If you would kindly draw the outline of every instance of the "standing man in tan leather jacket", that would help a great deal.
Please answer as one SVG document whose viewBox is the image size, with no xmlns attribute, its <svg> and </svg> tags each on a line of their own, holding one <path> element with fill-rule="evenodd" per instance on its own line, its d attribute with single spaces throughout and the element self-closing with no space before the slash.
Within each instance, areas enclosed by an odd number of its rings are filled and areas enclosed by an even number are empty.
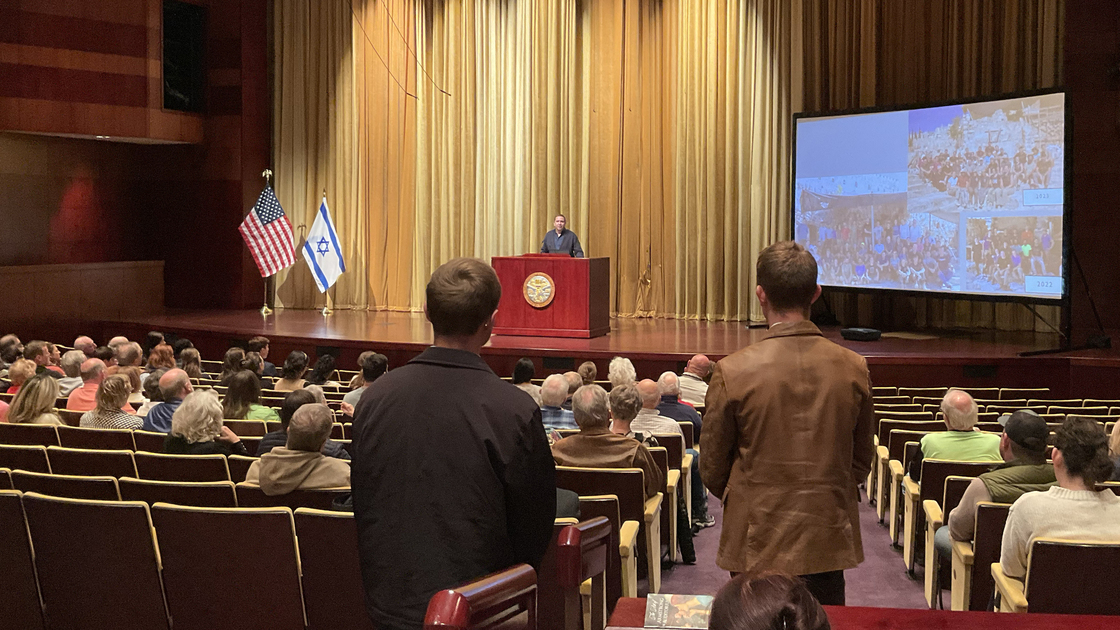
<svg viewBox="0 0 1120 630">
<path fill-rule="evenodd" d="M 873 396 L 865 358 L 824 338 L 809 318 L 810 305 L 821 295 L 814 256 L 793 242 L 779 242 L 763 250 L 757 262 L 758 296 L 771 331 L 767 337 L 721 360 L 715 368 L 707 396 L 700 464 L 702 481 L 725 504 L 717 565 L 733 573 L 766 571 L 800 575 L 822 604 L 843 605 L 845 588 L 843 570 L 856 567 L 863 559 L 858 512 L 858 481 L 867 476 L 873 455 Z"/>
</svg>

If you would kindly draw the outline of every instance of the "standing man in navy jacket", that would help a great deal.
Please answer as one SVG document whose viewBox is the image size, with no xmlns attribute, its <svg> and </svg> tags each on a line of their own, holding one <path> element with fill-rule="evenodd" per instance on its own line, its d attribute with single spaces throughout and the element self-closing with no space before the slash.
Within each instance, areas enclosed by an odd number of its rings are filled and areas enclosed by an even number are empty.
<svg viewBox="0 0 1120 630">
<path fill-rule="evenodd" d="M 477 259 L 459 258 L 438 267 L 427 285 L 425 310 L 434 332 L 434 344 L 404 366 L 382 375 L 366 389 L 355 410 L 352 488 L 360 557 L 368 613 L 378 630 L 421 630 L 428 601 L 434 593 L 522 562 L 538 567 L 551 538 L 556 509 L 555 467 L 538 406 L 528 394 L 496 376 L 478 353 L 489 339 L 502 288 L 492 267 Z"/>
<path fill-rule="evenodd" d="M 560 213 L 554 219 L 554 229 L 546 233 L 539 253 L 566 253 L 575 258 L 583 258 L 584 254 L 577 235 L 573 232 L 565 228 L 566 224 L 566 216 Z"/>
</svg>

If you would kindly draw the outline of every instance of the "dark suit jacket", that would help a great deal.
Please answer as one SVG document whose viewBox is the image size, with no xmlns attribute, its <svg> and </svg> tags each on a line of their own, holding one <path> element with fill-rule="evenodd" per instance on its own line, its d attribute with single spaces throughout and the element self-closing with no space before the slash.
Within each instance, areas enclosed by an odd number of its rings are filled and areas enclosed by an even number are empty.
<svg viewBox="0 0 1120 630">
<path fill-rule="evenodd" d="M 584 257 L 584 253 L 582 249 L 578 238 L 574 232 L 565 228 L 562 232 L 558 240 L 555 230 L 550 230 L 545 236 L 542 242 L 540 253 L 566 253 L 573 257 L 580 258 Z"/>
<path fill-rule="evenodd" d="M 477 354 L 433 346 L 407 364 L 380 377 L 366 390 L 356 411 L 352 474 L 353 504 L 359 535 L 359 551 L 368 611 L 378 629 L 420 629 L 429 598 L 437 592 L 518 563 L 539 564 L 551 538 L 556 506 L 555 468 L 537 405 L 530 395 L 497 377 Z"/>
</svg>

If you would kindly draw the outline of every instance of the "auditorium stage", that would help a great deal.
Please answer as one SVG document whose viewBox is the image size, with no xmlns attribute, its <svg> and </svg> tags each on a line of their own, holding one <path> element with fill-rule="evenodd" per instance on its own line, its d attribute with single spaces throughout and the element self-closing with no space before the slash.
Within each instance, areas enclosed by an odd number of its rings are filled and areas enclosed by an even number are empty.
<svg viewBox="0 0 1120 630">
<path fill-rule="evenodd" d="M 984 331 L 935 331 L 897 337 L 889 336 L 877 342 L 849 342 L 841 339 L 838 328 L 824 329 L 825 336 L 867 357 L 875 385 L 1047 386 L 1060 396 L 1120 397 L 1120 357 L 1114 351 L 1093 351 L 1025 358 L 1017 356 L 1020 351 L 1056 347 L 1057 335 Z M 373 349 L 388 355 L 392 368 L 406 362 L 431 343 L 431 329 L 422 313 L 376 312 L 339 310 L 325 317 L 317 311 L 282 309 L 266 317 L 255 311 L 168 311 L 161 315 L 100 323 L 103 335 L 123 334 L 138 340 L 150 329 L 189 337 L 207 359 L 219 359 L 229 345 L 261 334 L 271 339 L 271 360 L 279 364 L 293 348 L 315 353 L 319 348 L 338 349 L 340 367 L 352 368 L 360 351 Z M 603 379 L 610 359 L 618 354 L 634 361 L 640 377 L 655 377 L 663 370 L 679 371 L 691 355 L 701 352 L 716 360 L 764 338 L 766 329 L 747 329 L 742 323 L 640 318 L 612 318 L 610 334 L 593 339 L 495 336 L 482 353 L 496 373 L 508 375 L 519 357 L 535 359 L 539 374 L 573 369 L 586 359 L 595 361 Z"/>
</svg>

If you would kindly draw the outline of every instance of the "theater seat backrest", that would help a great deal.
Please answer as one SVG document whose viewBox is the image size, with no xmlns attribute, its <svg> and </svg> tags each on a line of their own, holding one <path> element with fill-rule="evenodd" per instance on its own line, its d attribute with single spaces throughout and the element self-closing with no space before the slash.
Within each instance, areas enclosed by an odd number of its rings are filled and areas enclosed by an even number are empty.
<svg viewBox="0 0 1120 630">
<path fill-rule="evenodd" d="M 25 628 L 29 630 L 41 630 L 44 626 L 29 538 L 19 491 L 0 490 L 0 549 L 4 549 L 4 568 L 0 573 L 0 609 L 4 617 L 1 625 L 12 628 Z"/>
<path fill-rule="evenodd" d="M 294 512 L 295 525 L 299 543 L 302 566 L 302 580 L 309 630 L 328 630 L 334 628 L 351 628 L 355 630 L 374 630 L 366 609 L 359 562 L 356 523 L 352 513 L 300 508 Z"/>
</svg>

